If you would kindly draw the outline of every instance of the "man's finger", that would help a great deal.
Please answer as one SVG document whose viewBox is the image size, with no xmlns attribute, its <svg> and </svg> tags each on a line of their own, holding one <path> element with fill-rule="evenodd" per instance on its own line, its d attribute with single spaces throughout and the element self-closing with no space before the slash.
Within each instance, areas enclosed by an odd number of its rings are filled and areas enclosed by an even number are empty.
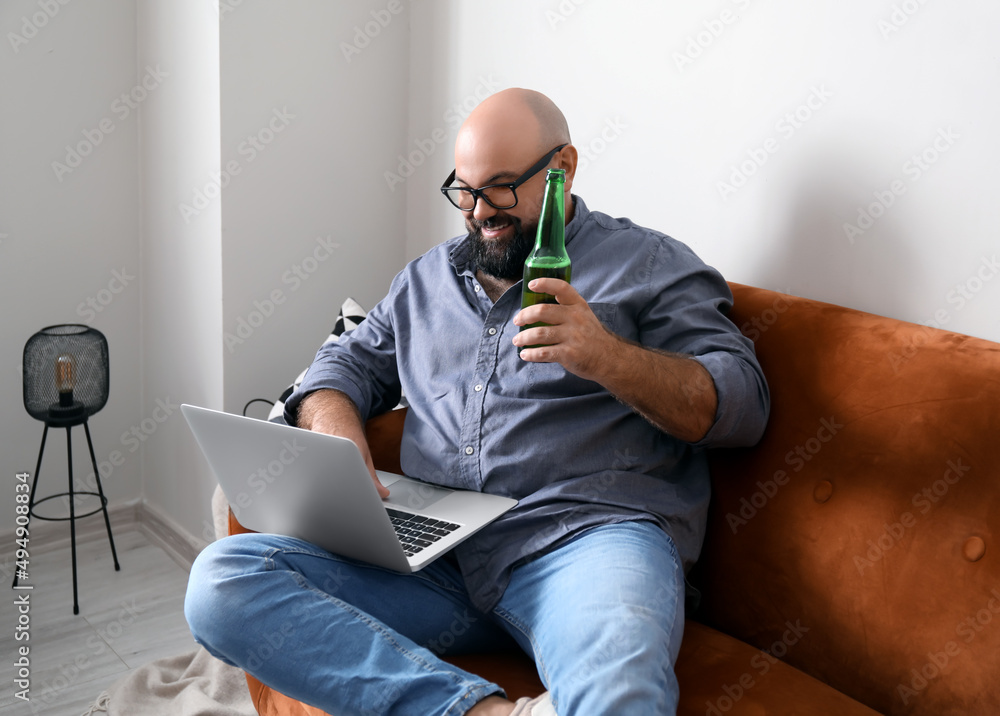
<svg viewBox="0 0 1000 716">
<path fill-rule="evenodd" d="M 380 497 L 385 500 L 389 495 L 389 489 L 382 484 L 377 476 L 373 462 L 369 452 L 363 456 L 367 467 Z M 366 445 L 366 453 L 367 451 L 367 442 Z"/>
<path fill-rule="evenodd" d="M 539 278 L 531 280 L 528 286 L 530 290 L 540 293 L 545 293 L 554 296 L 559 304 L 564 305 L 570 305 L 582 301 L 582 297 L 571 284 L 561 279 L 551 278 Z"/>
<path fill-rule="evenodd" d="M 532 346 L 553 345 L 558 342 L 558 338 L 553 333 L 550 325 L 544 325 L 526 329 L 517 333 L 512 339 L 512 343 L 516 346 L 522 349 L 526 347 Z"/>
<path fill-rule="evenodd" d="M 560 314 L 564 310 L 560 305 L 548 304 L 536 304 L 520 310 L 515 316 L 513 320 L 514 324 L 520 326 L 526 326 L 534 323 L 543 322 L 551 325 L 559 322 Z"/>
</svg>

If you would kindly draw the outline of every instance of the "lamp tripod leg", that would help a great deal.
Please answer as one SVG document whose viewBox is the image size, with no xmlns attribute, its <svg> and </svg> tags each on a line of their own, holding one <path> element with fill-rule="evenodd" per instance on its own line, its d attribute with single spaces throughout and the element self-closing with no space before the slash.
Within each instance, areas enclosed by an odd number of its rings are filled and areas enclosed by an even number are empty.
<svg viewBox="0 0 1000 716">
<path fill-rule="evenodd" d="M 72 463 L 71 431 L 71 427 L 67 427 L 67 447 L 69 479 L 69 500 L 71 535 L 72 564 L 74 605 L 73 610 L 74 615 L 79 615 L 77 579 L 77 561 L 76 546 L 75 523 L 75 504 Z"/>
<path fill-rule="evenodd" d="M 101 480 L 89 430 L 89 424 L 86 420 L 83 424 L 85 429 L 96 481 L 104 515 L 104 517 L 114 562 L 115 570 L 120 572 L 120 567 L 113 538 L 109 515 L 107 508 L 107 500 L 103 492 Z"/>
</svg>

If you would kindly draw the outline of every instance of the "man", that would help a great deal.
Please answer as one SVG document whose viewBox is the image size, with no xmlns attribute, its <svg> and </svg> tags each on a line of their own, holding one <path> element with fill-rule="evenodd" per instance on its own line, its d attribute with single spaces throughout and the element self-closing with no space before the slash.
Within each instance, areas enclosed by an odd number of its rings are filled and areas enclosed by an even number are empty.
<svg viewBox="0 0 1000 716">
<path fill-rule="evenodd" d="M 703 447 L 753 444 L 762 434 L 769 407 L 768 391 L 751 345 L 724 315 L 732 300 L 724 279 L 683 245 L 660 233 L 591 211 L 571 189 L 578 159 L 563 114 L 546 96 L 515 88 L 489 97 L 470 114 L 456 138 L 454 173 L 442 190 L 463 214 L 469 234 L 443 243 L 408 265 L 395 279 L 388 295 L 349 337 L 321 349 L 300 388 L 286 404 L 286 419 L 300 426 L 353 439 L 372 468 L 363 421 L 394 406 L 404 391 L 409 404 L 401 451 L 405 473 L 431 482 L 518 498 L 518 507 L 421 572 L 403 576 L 332 555 L 299 540 L 272 535 L 239 535 L 206 548 L 192 570 L 186 613 L 196 638 L 217 656 L 250 671 L 267 685 L 339 716 L 348 713 L 601 716 L 674 714 L 679 694 L 673 669 L 683 630 L 684 573 L 700 552 L 710 491 Z M 547 167 L 566 170 L 566 245 L 573 262 L 573 284 L 541 278 L 531 286 L 559 301 L 520 310 L 522 264 L 533 244 Z M 480 650 L 512 640 L 533 656 L 549 692 L 535 701 L 509 702 L 498 687 L 441 661 L 439 654 Z M 260 655 L 261 645 L 279 642 L 271 659 Z M 521 325 L 547 323 L 520 333 Z"/>
</svg>

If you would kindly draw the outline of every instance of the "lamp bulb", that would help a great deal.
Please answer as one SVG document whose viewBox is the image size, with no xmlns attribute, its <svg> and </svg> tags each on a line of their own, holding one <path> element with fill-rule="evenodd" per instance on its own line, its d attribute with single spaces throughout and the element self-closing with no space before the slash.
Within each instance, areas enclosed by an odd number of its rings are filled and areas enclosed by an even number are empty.
<svg viewBox="0 0 1000 716">
<path fill-rule="evenodd" d="M 58 356 L 55 361 L 55 374 L 56 384 L 60 397 L 60 404 L 64 406 L 72 405 L 73 401 L 73 390 L 75 386 L 76 372 L 76 361 L 74 356 L 69 353 L 65 353 Z"/>
</svg>

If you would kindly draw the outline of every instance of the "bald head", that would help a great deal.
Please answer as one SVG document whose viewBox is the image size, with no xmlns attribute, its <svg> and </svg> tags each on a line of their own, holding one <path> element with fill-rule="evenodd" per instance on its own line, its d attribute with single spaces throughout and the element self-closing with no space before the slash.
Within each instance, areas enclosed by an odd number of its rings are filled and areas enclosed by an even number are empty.
<svg viewBox="0 0 1000 716">
<path fill-rule="evenodd" d="M 511 120 L 519 120 L 523 123 L 534 123 L 537 142 L 535 149 L 543 152 L 555 146 L 571 142 L 568 125 L 562 111 L 545 95 L 532 89 L 512 88 L 497 93 L 488 98 L 474 110 L 473 115 L 480 111 L 484 114 L 493 114 Z M 517 118 L 518 113 L 524 116 Z"/>
<path fill-rule="evenodd" d="M 546 150 L 555 146 L 571 143 L 570 133 L 565 117 L 562 112 L 547 96 L 533 90 L 513 89 L 509 90 L 514 96 L 519 98 L 533 115 L 538 125 L 540 141 L 539 149 Z"/>
<path fill-rule="evenodd" d="M 465 180 L 463 169 L 468 173 L 483 166 L 473 166 L 487 161 L 495 170 L 525 168 L 554 147 L 571 142 L 568 125 L 562 112 L 548 97 L 537 91 L 519 88 L 511 88 L 499 92 L 487 98 L 472 111 L 460 129 L 456 144 L 456 165 L 458 178 Z"/>
</svg>

